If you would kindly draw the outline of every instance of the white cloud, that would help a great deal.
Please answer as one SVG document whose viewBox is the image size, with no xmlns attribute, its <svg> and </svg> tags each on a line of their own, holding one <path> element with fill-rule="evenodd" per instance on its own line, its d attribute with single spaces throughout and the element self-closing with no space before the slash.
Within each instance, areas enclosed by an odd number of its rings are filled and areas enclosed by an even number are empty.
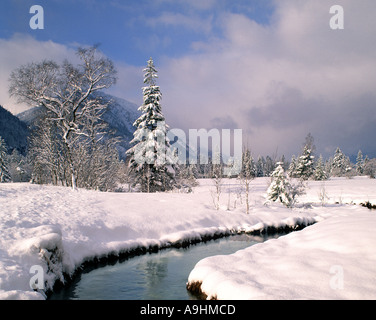
<svg viewBox="0 0 376 320">
<path fill-rule="evenodd" d="M 159 73 L 159 82 L 163 95 L 162 106 L 168 122 L 172 128 L 210 128 L 214 125 L 223 126 L 227 124 L 232 127 L 236 125 L 248 134 L 248 141 L 255 154 L 273 154 L 276 150 L 287 155 L 298 153 L 305 136 L 310 131 L 315 138 L 318 152 L 334 152 L 335 146 L 340 146 L 345 152 L 356 153 L 359 148 L 376 156 L 376 147 L 373 140 L 376 135 L 376 94 L 374 89 L 376 81 L 376 22 L 374 15 L 376 4 L 373 0 L 339 0 L 335 3 L 342 5 L 345 11 L 345 30 L 331 30 L 329 26 L 331 4 L 324 0 L 287 0 L 274 2 L 275 8 L 269 24 L 258 24 L 244 14 L 238 14 L 217 10 L 215 19 L 206 21 L 192 9 L 185 17 L 178 13 L 163 13 L 148 24 L 182 27 L 192 30 L 206 32 L 207 41 L 192 43 L 194 50 L 178 58 L 165 57 L 155 63 Z M 8 40 L 0 40 L 0 103 L 15 113 L 23 109 L 8 98 L 7 80 L 11 71 L 22 64 L 46 58 L 57 60 L 74 57 L 74 49 L 51 41 L 42 42 L 26 36 L 16 36 Z M 138 103 L 142 100 L 142 67 L 116 62 L 119 75 L 118 84 L 111 89 L 111 93 Z M 206 10 L 214 4 L 210 1 L 203 1 L 201 9 Z M 157 39 L 159 45 L 169 37 L 166 33 L 166 39 Z M 199 1 L 191 5 L 199 7 Z"/>
<path fill-rule="evenodd" d="M 32 62 L 39 61 L 46 59 L 51 59 L 57 61 L 63 61 L 64 59 L 75 60 L 76 58 L 74 50 L 66 46 L 50 41 L 38 41 L 30 36 L 17 34 L 10 39 L 0 39 L 0 66 L 1 70 L 0 75 L 0 104 L 13 113 L 16 114 L 29 108 L 28 106 L 17 104 L 15 99 L 9 97 L 8 90 L 9 85 L 8 80 L 11 72 L 22 65 Z"/>
<path fill-rule="evenodd" d="M 269 25 L 259 25 L 245 15 L 226 13 L 217 20 L 223 31 L 223 37 L 195 44 L 198 52 L 164 62 L 162 70 L 161 87 L 164 94 L 165 110 L 172 121 L 183 128 L 210 127 L 214 119 L 227 117 L 249 133 L 249 140 L 256 153 L 271 154 L 278 148 L 280 153 L 290 154 L 299 152 L 306 133 L 311 132 L 323 150 L 329 145 L 341 145 L 345 151 L 356 153 L 362 144 L 361 137 L 367 140 L 372 122 L 376 120 L 374 116 L 368 114 L 370 106 L 376 104 L 374 85 L 376 81 L 376 43 L 370 39 L 376 39 L 376 24 L 373 14 L 376 10 L 376 2 L 364 0 L 361 4 L 349 0 L 337 2 L 345 9 L 345 30 L 333 30 L 328 26 L 331 16 L 329 12 L 330 4 L 326 1 L 308 1 L 290 0 L 276 2 L 275 12 Z M 356 109 L 365 114 L 357 116 L 362 119 L 363 127 L 352 123 Z M 376 148 L 369 142 L 368 149 L 376 155 Z M 333 133 L 334 128 L 340 132 Z"/>
</svg>

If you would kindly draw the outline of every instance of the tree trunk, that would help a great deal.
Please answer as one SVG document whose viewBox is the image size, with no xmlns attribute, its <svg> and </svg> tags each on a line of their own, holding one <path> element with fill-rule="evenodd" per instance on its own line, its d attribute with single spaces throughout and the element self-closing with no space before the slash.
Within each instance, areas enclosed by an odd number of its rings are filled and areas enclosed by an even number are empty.
<svg viewBox="0 0 376 320">
<path fill-rule="evenodd" d="M 72 189 L 75 190 L 76 190 L 76 178 L 74 172 L 74 167 L 72 163 L 71 168 L 71 172 L 72 178 L 71 176 L 72 180 Z"/>
<path fill-rule="evenodd" d="M 67 152 L 67 158 L 69 163 L 69 167 L 71 172 L 71 177 L 72 189 L 75 190 L 76 190 L 77 187 L 76 184 L 75 167 L 73 162 L 71 150 L 70 146 L 67 140 L 67 135 L 65 135 L 64 140 Z"/>
<path fill-rule="evenodd" d="M 247 179 L 245 185 L 246 183 L 246 214 L 249 214 L 249 182 Z"/>
</svg>

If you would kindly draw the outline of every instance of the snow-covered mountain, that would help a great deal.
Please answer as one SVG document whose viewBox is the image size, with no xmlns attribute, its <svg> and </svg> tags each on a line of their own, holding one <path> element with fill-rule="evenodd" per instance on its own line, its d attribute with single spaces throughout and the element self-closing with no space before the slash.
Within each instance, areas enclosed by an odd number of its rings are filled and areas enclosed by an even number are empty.
<svg viewBox="0 0 376 320">
<path fill-rule="evenodd" d="M 99 95 L 104 99 L 111 102 L 110 103 L 106 111 L 103 115 L 103 120 L 108 123 L 110 131 L 113 131 L 116 137 L 120 138 L 120 141 L 117 147 L 121 158 L 125 158 L 125 152 L 129 147 L 129 143 L 133 138 L 134 127 L 133 126 L 134 121 L 140 116 L 137 105 L 128 101 L 108 94 L 100 93 Z M 18 118 L 29 126 L 32 127 L 36 120 L 42 115 L 43 111 L 42 107 L 35 107 L 17 115 Z"/>
<path fill-rule="evenodd" d="M 133 133 L 135 129 L 133 126 L 133 124 L 140 115 L 137 105 L 128 101 L 111 95 L 101 94 L 101 96 L 107 100 L 111 101 L 106 111 L 103 115 L 103 120 L 108 123 L 110 129 L 114 130 L 116 136 L 122 139 L 118 145 L 119 154 L 121 158 L 125 158 L 125 151 L 130 147 L 129 143 L 133 138 Z"/>
</svg>

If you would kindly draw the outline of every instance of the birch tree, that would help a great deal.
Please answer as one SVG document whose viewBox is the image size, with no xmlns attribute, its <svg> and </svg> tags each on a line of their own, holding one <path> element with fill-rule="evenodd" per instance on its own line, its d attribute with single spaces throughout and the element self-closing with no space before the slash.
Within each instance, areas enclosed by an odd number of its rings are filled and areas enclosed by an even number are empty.
<svg viewBox="0 0 376 320">
<path fill-rule="evenodd" d="M 242 169 L 240 174 L 240 178 L 245 187 L 246 205 L 246 213 L 249 214 L 249 208 L 250 186 L 251 182 L 255 177 L 256 176 L 254 163 L 251 153 L 249 149 L 245 149 L 243 150 L 242 159 Z"/>
<path fill-rule="evenodd" d="M 88 137 L 87 122 L 97 123 L 106 106 L 100 98 L 95 96 L 94 93 L 110 87 L 116 80 L 116 73 L 113 63 L 99 52 L 95 46 L 88 48 L 78 48 L 77 53 L 81 63 L 76 66 L 66 60 L 60 65 L 53 61 L 43 61 L 39 63 L 32 63 L 22 66 L 11 73 L 9 94 L 17 98 L 18 103 L 26 103 L 32 106 L 43 106 L 46 110 L 48 119 L 56 124 L 61 133 L 62 140 L 66 149 L 66 158 L 70 172 L 72 189 L 76 188 L 77 169 L 74 162 L 74 146 L 81 137 Z"/>
</svg>

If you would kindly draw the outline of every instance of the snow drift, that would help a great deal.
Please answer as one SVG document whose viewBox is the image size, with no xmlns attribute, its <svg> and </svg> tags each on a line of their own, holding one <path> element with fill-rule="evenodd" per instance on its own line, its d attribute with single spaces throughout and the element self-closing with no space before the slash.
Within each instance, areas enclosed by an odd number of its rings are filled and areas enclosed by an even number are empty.
<svg viewBox="0 0 376 320">
<path fill-rule="evenodd" d="M 219 210 L 214 209 L 210 192 L 214 188 L 211 180 L 202 180 L 192 193 L 157 193 L 153 194 L 131 193 L 105 193 L 83 190 L 73 191 L 69 188 L 34 185 L 23 183 L 0 184 L 0 299 L 44 299 L 43 292 L 36 292 L 31 289 L 29 283 L 31 277 L 30 268 L 34 265 L 43 266 L 45 291 L 51 289 L 56 282 L 70 276 L 85 262 L 114 255 L 119 255 L 138 248 L 156 248 L 197 241 L 230 233 L 270 230 L 300 224 L 305 225 L 320 221 L 316 226 L 304 230 L 313 230 L 312 235 L 292 242 L 305 243 L 308 247 L 300 247 L 298 252 L 302 255 L 306 250 L 314 249 L 301 264 L 295 265 L 296 269 L 306 263 L 317 261 L 325 242 L 314 238 L 329 233 L 334 237 L 330 241 L 335 242 L 339 236 L 348 241 L 344 236 L 355 222 L 374 226 L 367 208 L 343 203 L 376 202 L 376 181 L 368 179 L 336 179 L 324 182 L 329 199 L 324 206 L 318 204 L 321 182 L 310 182 L 305 196 L 301 198 L 301 206 L 292 210 L 276 204 L 264 206 L 268 178 L 260 178 L 252 181 L 251 207 L 250 214 L 245 214 L 244 195 L 238 194 L 239 182 L 235 180 L 225 180 Z M 260 254 L 253 254 L 249 257 L 238 254 L 228 266 L 239 265 L 240 273 L 253 268 L 252 263 L 261 271 L 269 269 L 268 264 L 276 263 L 273 259 L 286 257 L 277 265 L 287 268 L 299 255 L 292 254 L 296 247 L 282 238 L 273 242 L 279 245 L 273 248 L 269 241 L 256 247 L 263 253 L 262 260 L 256 262 Z M 237 292 L 244 291 L 243 298 L 260 297 L 259 293 L 251 296 L 248 291 L 257 289 L 264 293 L 262 281 L 257 286 L 250 286 L 251 276 L 245 272 L 247 280 L 238 285 L 238 278 L 232 279 L 227 271 L 223 270 L 213 279 L 231 293 L 234 284 Z M 370 264 L 375 256 L 369 256 L 363 261 L 358 254 L 349 255 L 347 260 L 339 260 L 338 264 L 357 264 L 366 271 L 363 279 L 373 280 L 374 270 Z M 334 232 L 335 228 L 326 228 L 324 223 L 332 218 L 344 219 L 348 215 L 353 221 L 332 220 L 344 225 L 342 231 Z M 206 281 L 206 273 L 202 271 L 202 266 L 210 270 L 212 263 L 203 262 L 199 270 L 192 273 L 190 279 Z M 338 248 L 350 247 L 354 244 L 350 241 L 340 247 L 332 245 L 329 251 L 333 259 L 343 253 Z M 363 237 L 370 251 L 375 247 L 374 239 L 367 230 Z M 208 296 L 217 295 L 222 298 L 221 291 L 214 288 L 208 291 Z M 296 297 L 300 295 L 286 294 L 279 297 Z M 308 277 L 306 289 L 314 277 Z M 360 248 L 360 243 L 355 243 L 354 251 Z M 228 195 L 232 201 L 228 211 Z M 361 253 L 365 256 L 368 251 L 364 249 Z M 274 285 L 277 291 L 279 282 Z"/>
</svg>

